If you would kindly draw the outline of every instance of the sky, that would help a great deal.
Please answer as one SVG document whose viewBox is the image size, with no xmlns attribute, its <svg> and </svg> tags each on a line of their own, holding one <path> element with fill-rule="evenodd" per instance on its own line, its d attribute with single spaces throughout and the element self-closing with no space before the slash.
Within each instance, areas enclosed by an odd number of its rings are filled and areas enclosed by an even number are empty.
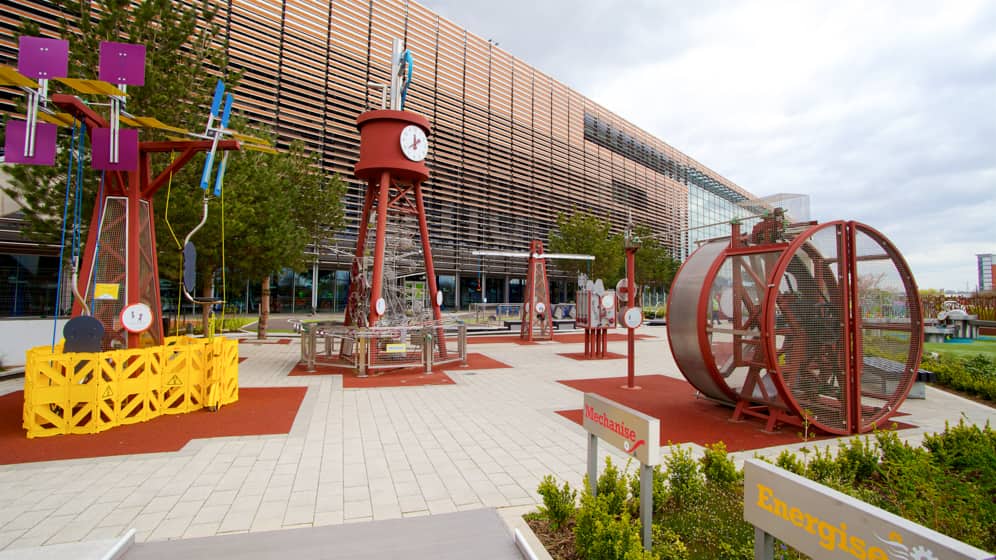
<svg viewBox="0 0 996 560">
<path fill-rule="evenodd" d="M 685 153 L 759 197 L 780 193 L 802 193 L 810 196 L 810 217 L 819 221 L 856 220 L 883 232 L 905 256 L 920 289 L 976 290 L 978 282 L 976 253 L 996 253 L 996 1 L 882 1 L 538 0 L 418 0 L 426 7 L 531 65 Z"/>
</svg>

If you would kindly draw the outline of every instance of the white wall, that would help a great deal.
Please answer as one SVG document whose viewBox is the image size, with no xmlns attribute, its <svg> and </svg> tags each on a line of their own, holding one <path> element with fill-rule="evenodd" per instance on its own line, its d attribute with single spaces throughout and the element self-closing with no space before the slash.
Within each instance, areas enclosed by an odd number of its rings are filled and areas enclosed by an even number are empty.
<svg viewBox="0 0 996 560">
<path fill-rule="evenodd" d="M 2 319 L 0 323 L 0 356 L 5 367 L 25 365 L 25 352 L 35 346 L 52 345 L 54 319 Z M 69 318 L 60 318 L 55 329 L 56 342 L 62 339 L 62 330 Z"/>
</svg>

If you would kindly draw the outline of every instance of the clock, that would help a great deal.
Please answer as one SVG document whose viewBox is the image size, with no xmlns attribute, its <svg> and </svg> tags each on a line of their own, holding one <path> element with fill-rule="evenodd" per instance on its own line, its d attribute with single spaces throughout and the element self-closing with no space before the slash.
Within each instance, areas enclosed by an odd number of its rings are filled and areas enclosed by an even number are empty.
<svg viewBox="0 0 996 560">
<path fill-rule="evenodd" d="M 428 140 L 422 128 L 416 125 L 408 125 L 401 131 L 400 138 L 400 145 L 403 153 L 409 160 L 418 162 L 424 160 L 427 154 L 428 146 Z"/>
<path fill-rule="evenodd" d="M 153 318 L 153 314 L 150 306 L 144 303 L 136 303 L 128 306 L 123 309 L 120 315 L 121 325 L 127 330 L 132 333 L 140 333 L 150 328 Z"/>
<path fill-rule="evenodd" d="M 641 308 L 633 307 L 626 310 L 623 315 L 622 320 L 625 327 L 632 329 L 638 328 L 642 324 L 643 318 Z"/>
</svg>

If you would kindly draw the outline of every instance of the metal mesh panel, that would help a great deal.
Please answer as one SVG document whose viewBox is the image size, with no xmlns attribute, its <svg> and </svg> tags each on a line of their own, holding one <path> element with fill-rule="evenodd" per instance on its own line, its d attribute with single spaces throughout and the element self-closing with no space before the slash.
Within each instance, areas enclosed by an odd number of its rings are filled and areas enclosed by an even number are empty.
<svg viewBox="0 0 996 560">
<path fill-rule="evenodd" d="M 916 325 L 908 306 L 911 297 L 916 298 L 915 289 L 905 281 L 886 242 L 858 229 L 854 238 L 855 265 L 854 278 L 860 312 L 861 353 L 860 366 L 861 407 L 860 420 L 863 427 L 885 417 L 895 410 L 907 394 L 914 380 L 915 368 L 912 339 Z"/>
<path fill-rule="evenodd" d="M 127 247 L 127 197 L 106 197 L 100 227 L 99 239 L 94 264 L 93 280 L 87 290 L 87 299 L 91 301 L 92 315 L 104 324 L 105 332 L 102 342 L 102 350 L 123 348 L 127 347 L 126 331 L 121 326 L 113 327 L 119 322 L 118 318 L 127 299 L 125 278 L 127 267 L 126 263 Z M 119 285 L 117 299 L 94 299 L 94 283 Z"/>
<path fill-rule="evenodd" d="M 761 331 L 762 307 L 768 279 L 780 255 L 779 251 L 757 254 L 728 256 L 717 272 L 709 291 L 710 297 L 706 329 L 710 334 L 710 347 L 719 375 L 732 390 L 739 393 L 745 382 L 751 367 L 766 369 L 762 346 L 763 340 Z"/>
<path fill-rule="evenodd" d="M 158 279 L 156 275 L 153 250 L 153 233 L 150 227 L 151 221 L 151 212 L 149 202 L 142 199 L 140 203 L 139 222 L 140 263 L 139 300 L 150 305 L 152 309 L 153 319 L 150 327 L 142 336 L 143 346 L 161 343 L 163 337 L 160 305 L 158 305 Z"/>
<path fill-rule="evenodd" d="M 782 381 L 801 414 L 816 424 L 834 430 L 846 430 L 848 420 L 844 343 L 845 336 L 843 294 L 839 263 L 843 224 L 819 229 L 812 233 L 804 244 L 792 255 L 785 272 L 780 279 L 775 316 L 776 342 L 776 362 Z"/>
</svg>

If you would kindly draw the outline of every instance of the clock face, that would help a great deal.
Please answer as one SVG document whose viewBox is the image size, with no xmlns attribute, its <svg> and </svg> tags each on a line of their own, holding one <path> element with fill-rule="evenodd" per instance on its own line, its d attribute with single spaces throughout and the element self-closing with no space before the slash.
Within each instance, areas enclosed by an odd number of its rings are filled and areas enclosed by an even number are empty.
<svg viewBox="0 0 996 560">
<path fill-rule="evenodd" d="M 148 329 L 151 325 L 153 318 L 153 314 L 151 309 L 146 303 L 135 303 L 124 308 L 121 313 L 120 318 L 122 326 L 131 333 L 139 333 Z"/>
<path fill-rule="evenodd" d="M 633 308 L 627 309 L 623 316 L 623 323 L 628 328 L 638 328 L 642 323 L 643 318 L 641 308 Z"/>
<path fill-rule="evenodd" d="M 408 125 L 402 131 L 400 137 L 400 143 L 402 151 L 407 158 L 413 161 L 422 161 L 426 156 L 428 148 L 428 142 L 424 131 L 419 127 L 415 125 Z"/>
</svg>

